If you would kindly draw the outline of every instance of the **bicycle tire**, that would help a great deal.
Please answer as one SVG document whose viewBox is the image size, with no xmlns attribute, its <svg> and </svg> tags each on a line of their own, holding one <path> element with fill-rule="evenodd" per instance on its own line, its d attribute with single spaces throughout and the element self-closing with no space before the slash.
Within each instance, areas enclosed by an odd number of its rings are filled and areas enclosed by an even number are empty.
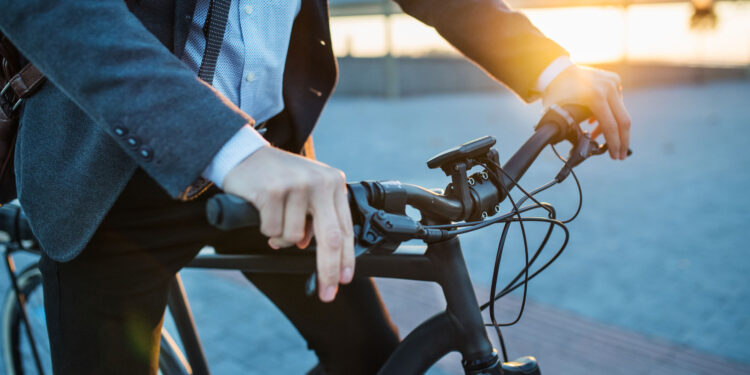
<svg viewBox="0 0 750 375">
<path fill-rule="evenodd" d="M 23 320 L 21 316 L 21 311 L 17 303 L 15 291 L 9 288 L 4 300 L 2 314 L 2 325 L 0 329 L 2 333 L 3 358 L 7 375 L 22 375 L 39 373 L 36 368 L 23 324 Z M 48 338 L 46 332 L 46 322 L 44 316 L 44 310 L 41 286 L 41 274 L 36 264 L 32 264 L 20 272 L 17 277 L 17 282 L 19 289 L 26 296 L 27 310 L 32 327 L 31 327 L 45 372 L 51 374 L 51 363 Z"/>
<path fill-rule="evenodd" d="M 450 319 L 446 313 L 439 313 L 421 324 L 408 334 L 379 371 L 378 375 L 397 373 L 402 374 L 423 374 L 436 365 L 439 360 L 449 353 L 458 349 L 454 344 L 458 341 L 454 335 Z"/>
<path fill-rule="evenodd" d="M 423 374 L 430 370 L 434 369 L 436 365 L 445 355 L 458 350 L 456 343 L 461 341 L 460 335 L 453 328 L 452 318 L 444 311 L 425 321 L 407 335 L 397 349 L 379 371 L 377 375 L 394 374 Z M 506 367 L 501 363 L 497 363 L 497 367 L 483 370 L 482 374 L 493 374 L 502 372 L 501 368 L 505 369 L 505 373 L 536 375 L 540 375 L 541 371 L 533 358 L 531 358 L 533 365 L 529 364 L 523 367 Z"/>
<path fill-rule="evenodd" d="M 23 326 L 23 321 L 14 290 L 10 289 L 6 294 L 3 305 L 0 330 L 2 334 L 2 353 L 6 375 L 29 375 L 38 373 Z M 37 264 L 32 264 L 20 272 L 17 277 L 18 287 L 26 297 L 28 315 L 31 322 L 33 334 L 45 374 L 52 374 L 52 370 L 49 346 L 49 341 L 47 336 L 41 285 L 42 276 Z M 161 349 L 159 359 L 159 366 L 160 374 L 167 375 L 186 375 L 191 373 L 190 368 L 179 347 L 164 329 L 161 338 Z"/>
</svg>

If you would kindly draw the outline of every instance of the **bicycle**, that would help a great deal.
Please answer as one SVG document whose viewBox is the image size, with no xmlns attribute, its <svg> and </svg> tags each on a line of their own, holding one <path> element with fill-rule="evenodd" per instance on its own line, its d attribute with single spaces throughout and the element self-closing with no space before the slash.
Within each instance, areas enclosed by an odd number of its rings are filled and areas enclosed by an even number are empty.
<svg viewBox="0 0 750 375">
<path fill-rule="evenodd" d="M 584 107 L 566 106 L 565 108 L 553 107 L 544 115 L 535 128 L 535 132 L 501 168 L 493 137 L 483 137 L 446 151 L 428 160 L 428 168 L 441 168 L 452 180 L 443 193 L 396 181 L 366 181 L 348 184 L 350 204 L 355 225 L 357 277 L 382 277 L 437 282 L 442 288 L 446 303 L 445 310 L 422 323 L 405 337 L 380 370 L 378 374 L 422 374 L 448 352 L 457 351 L 463 355 L 462 364 L 466 374 L 542 374 L 534 357 L 525 357 L 509 362 L 500 328 L 517 322 L 522 316 L 527 283 L 557 259 L 567 245 L 568 233 L 565 224 L 577 217 L 581 203 L 573 216 L 566 220 L 558 220 L 551 204 L 540 202 L 533 196 L 573 175 L 582 200 L 580 185 L 572 169 L 590 156 L 606 153 L 606 144 L 600 145 L 579 127 L 579 123 L 591 115 Z M 39 320 L 41 274 L 34 263 L 16 274 L 12 254 L 19 251 L 40 252 L 20 208 L 4 207 L 0 209 L 0 225 L 9 235 L 4 254 L 12 286 L 6 297 L 2 313 L 3 354 L 8 374 L 49 373 L 49 353 L 43 319 Z M 210 374 L 179 274 L 171 282 L 168 305 L 184 350 L 184 355 L 166 329 L 162 333 L 159 367 L 162 374 Z M 313 294 L 315 286 L 315 252 L 305 251 L 293 254 L 257 255 L 198 255 L 187 267 L 218 269 L 260 273 L 311 274 L 307 292 Z M 499 223 L 505 224 L 498 247 L 489 301 L 477 307 L 475 294 L 457 235 Z M 224 194 L 218 194 L 208 200 L 206 209 L 208 222 L 222 230 L 259 225 L 259 215 L 253 206 L 239 198 Z M 568 140 L 573 145 L 563 167 L 553 180 L 529 193 L 517 183 L 544 147 Z M 504 243 L 511 223 L 518 223 L 524 238 L 526 265 L 503 289 L 496 288 Z M 494 302 L 523 285 L 522 308 L 514 321 L 500 324 L 495 319 Z M 537 251 L 530 258 L 523 222 L 540 222 L 549 224 L 549 228 Z M 561 228 L 566 236 L 563 243 L 546 263 L 531 273 L 531 268 L 546 245 L 554 228 Z M 401 242 L 417 238 L 428 244 L 424 254 L 402 254 L 396 251 Z M 503 360 L 488 338 L 486 327 L 494 327 L 499 339 Z M 407 204 L 421 211 L 421 220 L 415 220 L 405 214 Z M 546 211 L 548 217 L 522 217 L 522 213 L 540 209 Z M 507 198 L 514 209 L 501 215 L 500 203 Z M 524 196 L 516 202 L 509 192 L 516 186 Z M 489 308 L 491 323 L 485 323 L 480 312 Z M 481 171 L 469 174 L 474 167 L 483 167 Z"/>
</svg>

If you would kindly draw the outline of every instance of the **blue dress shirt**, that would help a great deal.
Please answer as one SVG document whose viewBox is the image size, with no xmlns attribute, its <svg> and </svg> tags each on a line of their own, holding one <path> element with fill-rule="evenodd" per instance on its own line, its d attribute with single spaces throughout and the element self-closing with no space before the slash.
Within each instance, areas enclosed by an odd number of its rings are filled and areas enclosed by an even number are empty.
<svg viewBox="0 0 750 375">
<path fill-rule="evenodd" d="M 282 93 L 283 76 L 292 26 L 301 6 L 301 0 L 232 0 L 230 6 L 224 38 L 218 58 L 212 86 L 229 100 L 255 119 L 258 124 L 264 122 L 282 111 L 284 107 Z M 242 128 L 217 154 L 202 175 L 220 187 L 226 174 L 237 164 L 259 148 L 269 143 L 249 125 Z M 197 74 L 202 58 L 206 42 L 203 30 L 210 2 L 209 0 L 198 0 L 196 6 L 183 57 L 183 61 Z"/>
<path fill-rule="evenodd" d="M 224 38 L 217 62 L 214 78 L 211 84 L 229 100 L 260 123 L 264 122 L 282 111 L 284 107 L 282 93 L 283 75 L 293 22 L 299 12 L 302 0 L 232 0 Z M 232 168 L 261 147 L 268 145 L 267 141 L 249 125 L 241 129 L 223 146 L 201 175 L 221 187 L 224 178 Z M 197 75 L 205 47 L 203 29 L 209 6 L 210 0 L 198 0 L 196 6 L 184 53 L 183 60 Z M 536 82 L 536 90 L 540 96 L 555 77 L 573 63 L 566 55 L 552 62 L 542 73 Z"/>
</svg>

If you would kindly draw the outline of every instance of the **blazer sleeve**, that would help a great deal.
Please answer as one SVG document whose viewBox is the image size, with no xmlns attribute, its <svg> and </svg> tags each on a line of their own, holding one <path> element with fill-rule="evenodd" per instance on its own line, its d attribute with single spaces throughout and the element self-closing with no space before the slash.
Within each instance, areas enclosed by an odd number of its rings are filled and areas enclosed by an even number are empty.
<svg viewBox="0 0 750 375">
<path fill-rule="evenodd" d="M 473 61 L 495 78 L 505 84 L 526 101 L 532 100 L 535 96 L 534 89 L 537 78 L 550 63 L 560 56 L 567 55 L 566 51 L 535 28 L 524 14 L 512 11 L 502 0 L 395 0 L 406 13 L 435 28 L 438 32 L 442 36 L 468 58 Z"/>
<path fill-rule="evenodd" d="M 0 29 L 37 68 L 91 118 L 115 139 L 136 162 L 174 197 L 178 197 L 183 190 L 197 179 L 216 153 L 240 128 L 253 120 L 197 77 L 131 14 L 123 0 L 0 0 Z"/>
</svg>

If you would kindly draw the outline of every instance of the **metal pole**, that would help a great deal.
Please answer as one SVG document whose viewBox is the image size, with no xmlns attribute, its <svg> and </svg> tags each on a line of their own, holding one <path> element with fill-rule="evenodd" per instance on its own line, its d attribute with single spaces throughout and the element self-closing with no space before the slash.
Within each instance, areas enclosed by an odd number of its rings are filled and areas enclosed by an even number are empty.
<svg viewBox="0 0 750 375">
<path fill-rule="evenodd" d="M 384 63 L 384 72 L 385 96 L 388 98 L 397 98 L 399 95 L 399 83 L 397 62 L 393 54 L 392 18 L 392 4 L 391 0 L 382 0 L 383 13 L 385 18 L 384 23 L 384 32 L 386 53 L 383 59 Z"/>
</svg>

